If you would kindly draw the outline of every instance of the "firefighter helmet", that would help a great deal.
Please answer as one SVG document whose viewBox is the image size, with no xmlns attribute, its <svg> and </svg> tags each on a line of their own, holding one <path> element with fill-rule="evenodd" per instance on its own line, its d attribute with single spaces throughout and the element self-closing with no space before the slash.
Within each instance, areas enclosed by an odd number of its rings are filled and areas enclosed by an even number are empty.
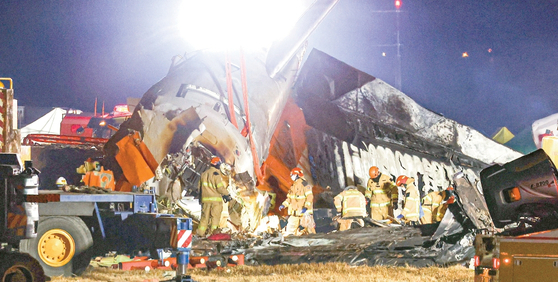
<svg viewBox="0 0 558 282">
<path fill-rule="evenodd" d="M 59 177 L 56 181 L 56 185 L 57 187 L 61 187 L 67 185 L 67 182 L 65 178 L 63 177 Z"/>
<path fill-rule="evenodd" d="M 302 169 L 297 167 L 292 169 L 290 174 L 291 176 L 295 175 L 299 177 L 299 178 L 304 176 L 303 173 Z"/>
<path fill-rule="evenodd" d="M 406 184 L 406 183 L 409 178 L 407 176 L 403 175 L 402 175 L 398 177 L 396 181 L 396 186 L 402 186 L 400 185 Z"/>
<path fill-rule="evenodd" d="M 380 174 L 379 169 L 377 166 L 372 166 L 371 168 L 370 166 L 369 173 L 370 177 L 373 179 L 377 178 L 379 175 Z"/>
<path fill-rule="evenodd" d="M 217 166 L 221 163 L 221 159 L 219 157 L 215 156 L 214 155 L 211 159 L 211 164 L 215 166 Z"/>
</svg>

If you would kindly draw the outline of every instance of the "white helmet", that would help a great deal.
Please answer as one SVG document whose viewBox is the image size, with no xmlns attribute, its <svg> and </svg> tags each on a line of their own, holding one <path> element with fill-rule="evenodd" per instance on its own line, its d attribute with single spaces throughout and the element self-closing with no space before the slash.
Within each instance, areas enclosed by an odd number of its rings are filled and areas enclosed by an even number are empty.
<svg viewBox="0 0 558 282">
<path fill-rule="evenodd" d="M 63 177 L 59 177 L 56 181 L 56 186 L 60 188 L 61 187 L 67 185 L 67 182 L 65 178 Z"/>
</svg>

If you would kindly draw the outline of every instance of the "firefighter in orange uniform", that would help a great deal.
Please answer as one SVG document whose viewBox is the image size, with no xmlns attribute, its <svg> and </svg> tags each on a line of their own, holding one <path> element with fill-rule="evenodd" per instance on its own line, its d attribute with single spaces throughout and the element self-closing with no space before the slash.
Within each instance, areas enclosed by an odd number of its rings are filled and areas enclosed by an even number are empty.
<svg viewBox="0 0 558 282">
<path fill-rule="evenodd" d="M 394 188 L 397 192 L 397 187 L 393 183 L 389 175 L 381 173 L 377 166 L 372 166 L 369 170 L 370 179 L 368 180 L 367 189 L 364 196 L 370 200 L 370 208 L 371 218 L 377 221 L 387 223 L 390 221 L 388 216 L 393 216 L 393 210 L 392 200 Z"/>
<path fill-rule="evenodd" d="M 211 166 L 204 172 L 200 175 L 200 185 L 202 209 L 200 222 L 197 231 L 197 235 L 204 236 L 208 227 L 208 224 L 211 223 L 209 235 L 216 229 L 218 228 L 223 208 L 223 201 L 227 202 L 231 200 L 232 198 L 227 190 L 227 185 L 223 180 L 223 176 L 219 168 L 221 161 L 219 157 L 213 157 L 211 160 Z"/>
<path fill-rule="evenodd" d="M 280 211 L 286 208 L 289 216 L 285 236 L 292 235 L 299 235 L 298 229 L 301 224 L 301 221 L 306 212 L 311 216 L 313 213 L 313 197 L 312 188 L 304 178 L 302 170 L 298 167 L 291 170 L 290 178 L 294 181 L 287 195 L 287 199 L 282 204 L 279 208 Z M 302 226 L 307 229 L 308 233 L 314 234 L 315 230 L 313 226 L 307 226 L 309 227 Z"/>
<path fill-rule="evenodd" d="M 339 231 L 350 230 L 351 224 L 355 219 L 363 228 L 364 224 L 363 218 L 367 216 L 366 211 L 366 200 L 364 195 L 358 190 L 356 186 L 349 186 L 342 192 L 334 197 L 334 202 L 338 215 L 342 218 L 338 219 L 339 223 Z"/>
<path fill-rule="evenodd" d="M 419 223 L 420 203 L 420 197 L 419 192 L 417 188 L 414 183 L 414 179 L 408 177 L 404 175 L 400 175 L 396 181 L 396 185 L 404 187 L 405 191 L 405 196 L 403 208 L 401 214 L 396 218 L 400 219 L 404 219 L 405 223 L 415 225 Z"/>
</svg>

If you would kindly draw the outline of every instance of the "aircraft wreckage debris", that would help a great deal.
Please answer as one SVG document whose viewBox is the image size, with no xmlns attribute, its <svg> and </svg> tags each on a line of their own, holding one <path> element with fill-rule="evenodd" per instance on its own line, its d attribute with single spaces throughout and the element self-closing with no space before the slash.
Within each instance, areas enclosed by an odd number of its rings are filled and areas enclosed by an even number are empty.
<svg viewBox="0 0 558 282">
<path fill-rule="evenodd" d="M 430 236 L 425 236 L 424 232 L 438 226 L 434 225 L 416 227 L 404 226 L 361 228 L 353 229 L 341 232 L 335 232 L 324 234 L 314 234 L 302 236 L 274 237 L 262 238 L 236 239 L 229 241 L 219 241 L 199 240 L 194 243 L 193 250 L 202 250 L 221 254 L 234 253 L 241 253 L 245 255 L 245 265 L 268 265 L 310 263 L 342 262 L 352 265 L 364 265 L 405 266 L 409 265 L 417 267 L 440 266 L 468 262 L 474 254 L 473 240 L 474 236 L 471 232 L 463 231 L 456 235 L 434 239 Z"/>
</svg>

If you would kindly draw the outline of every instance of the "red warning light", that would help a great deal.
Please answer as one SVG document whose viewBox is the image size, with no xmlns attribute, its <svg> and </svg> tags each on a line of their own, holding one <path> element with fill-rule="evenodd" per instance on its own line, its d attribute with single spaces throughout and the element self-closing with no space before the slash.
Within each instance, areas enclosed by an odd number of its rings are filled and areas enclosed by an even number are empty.
<svg viewBox="0 0 558 282">
<path fill-rule="evenodd" d="M 395 0 L 395 5 L 396 9 L 397 9 L 399 10 L 402 4 L 401 0 Z"/>
</svg>

